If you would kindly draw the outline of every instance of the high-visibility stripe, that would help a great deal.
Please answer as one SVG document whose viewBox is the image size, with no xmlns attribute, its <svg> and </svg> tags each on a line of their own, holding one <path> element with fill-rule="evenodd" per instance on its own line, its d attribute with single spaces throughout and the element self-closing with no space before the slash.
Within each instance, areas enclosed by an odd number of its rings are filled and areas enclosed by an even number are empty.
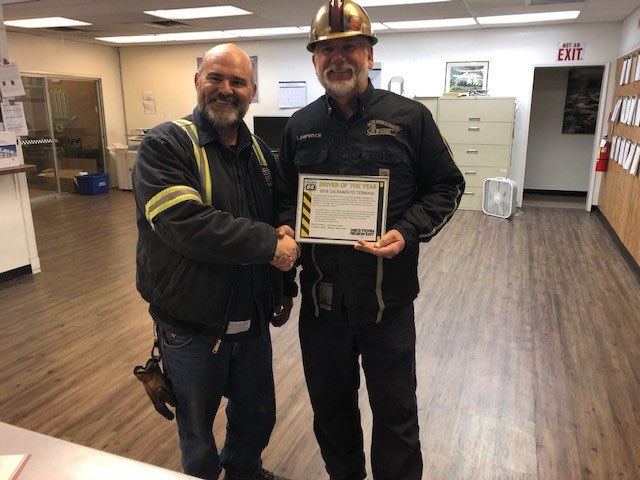
<svg viewBox="0 0 640 480">
<path fill-rule="evenodd" d="M 203 203 L 199 192 L 191 187 L 182 185 L 166 188 L 152 198 L 145 206 L 145 214 L 148 221 L 152 228 L 154 228 L 153 219 L 160 213 L 174 205 L 189 200 L 193 200 L 199 203 Z"/>
<path fill-rule="evenodd" d="M 434 235 L 446 224 L 457 209 L 459 205 L 462 194 L 461 188 L 462 184 L 456 185 L 456 193 L 454 199 L 454 206 L 450 213 L 446 215 L 441 223 L 433 228 L 429 233 L 419 235 L 419 238 L 428 238 Z M 445 138 L 441 135 L 443 141 L 452 159 L 455 164 L 455 159 L 453 154 L 448 143 Z"/>
<path fill-rule="evenodd" d="M 193 122 L 183 119 L 172 121 L 188 135 L 192 143 L 195 159 L 199 172 L 200 182 L 204 190 L 205 202 L 211 206 L 212 200 L 212 182 L 210 174 L 209 164 L 207 154 L 205 148 L 199 145 L 199 140 L 196 126 Z"/>
<path fill-rule="evenodd" d="M 312 261 L 315 268 L 318 273 L 318 277 L 312 286 L 311 290 L 314 307 L 314 311 L 315 317 L 319 317 L 319 305 L 317 295 L 318 285 L 323 278 L 323 274 L 318 265 L 315 254 L 315 250 L 316 244 L 311 244 L 311 251 Z"/>
<path fill-rule="evenodd" d="M 261 148 L 255 136 L 252 136 L 252 138 L 253 150 L 261 166 L 265 167 L 268 166 L 268 165 L 265 158 Z"/>
<path fill-rule="evenodd" d="M 382 319 L 383 313 L 385 309 L 385 304 L 383 298 L 382 288 L 383 274 L 383 262 L 384 258 L 380 256 L 377 259 L 376 285 L 375 291 L 379 307 L 376 319 L 376 323 L 380 323 Z"/>
</svg>

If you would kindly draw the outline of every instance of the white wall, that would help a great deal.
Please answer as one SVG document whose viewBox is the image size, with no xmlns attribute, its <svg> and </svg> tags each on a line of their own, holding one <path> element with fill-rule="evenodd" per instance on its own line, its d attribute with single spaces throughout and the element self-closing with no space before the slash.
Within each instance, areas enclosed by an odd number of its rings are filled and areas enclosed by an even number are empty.
<svg viewBox="0 0 640 480">
<path fill-rule="evenodd" d="M 622 25 L 620 46 L 619 47 L 617 57 L 629 53 L 640 46 L 640 8 L 638 8 L 624 20 Z"/>
<path fill-rule="evenodd" d="M 533 94 L 525 179 L 524 188 L 530 189 L 572 191 L 587 191 L 593 154 L 594 134 L 563 134 L 562 129 L 569 70 L 566 66 L 557 68 L 536 68 Z"/>
<path fill-rule="evenodd" d="M 118 49 L 113 47 L 71 41 L 53 38 L 13 32 L 7 32 L 11 60 L 17 62 L 21 72 L 36 72 L 83 77 L 100 78 L 102 86 L 105 121 L 105 127 L 108 145 L 115 142 L 126 143 L 123 102 Z"/>
<path fill-rule="evenodd" d="M 382 85 L 386 85 L 392 76 L 404 75 L 406 96 L 434 96 L 443 93 L 446 61 L 486 60 L 490 61 L 488 82 L 490 93 L 495 96 L 515 96 L 518 103 L 515 126 L 511 176 L 522 186 L 524 180 L 530 106 L 535 65 L 557 66 L 557 43 L 576 41 L 587 43 L 583 62 L 563 62 L 562 66 L 604 64 L 615 60 L 620 43 L 620 23 L 598 24 L 581 24 L 422 33 L 380 34 L 380 41 L 374 49 L 375 60 L 383 62 Z M 209 45 L 185 46 L 128 47 L 121 49 L 121 56 L 127 124 L 129 128 L 152 126 L 162 121 L 178 118 L 191 111 L 195 103 L 193 78 L 197 58 Z M 259 74 L 260 104 L 251 107 L 247 122 L 251 127 L 253 115 L 290 115 L 292 111 L 277 109 L 277 81 L 282 80 L 306 80 L 308 84 L 308 98 L 310 102 L 323 93 L 314 75 L 310 55 L 305 48 L 305 39 L 298 39 L 239 43 L 250 55 L 259 55 Z M 155 90 L 158 104 L 158 115 L 144 115 L 140 96 L 144 90 Z M 605 104 L 610 105 L 610 92 Z"/>
</svg>

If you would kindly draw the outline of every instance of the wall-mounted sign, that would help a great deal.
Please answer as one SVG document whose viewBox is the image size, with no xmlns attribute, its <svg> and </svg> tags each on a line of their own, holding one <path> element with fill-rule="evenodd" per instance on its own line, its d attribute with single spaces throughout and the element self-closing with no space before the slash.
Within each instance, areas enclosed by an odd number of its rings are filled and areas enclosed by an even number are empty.
<svg viewBox="0 0 640 480">
<path fill-rule="evenodd" d="M 584 60 L 584 56 L 585 42 L 567 42 L 565 43 L 559 43 L 558 46 L 557 57 L 557 61 L 580 61 Z"/>
</svg>

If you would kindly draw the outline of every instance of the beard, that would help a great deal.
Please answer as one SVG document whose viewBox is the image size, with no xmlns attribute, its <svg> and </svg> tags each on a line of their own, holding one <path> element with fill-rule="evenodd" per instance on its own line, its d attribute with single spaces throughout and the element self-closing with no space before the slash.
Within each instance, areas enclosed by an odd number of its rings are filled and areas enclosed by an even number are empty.
<svg viewBox="0 0 640 480">
<path fill-rule="evenodd" d="M 360 93 L 359 88 L 361 84 L 366 84 L 368 76 L 368 70 L 360 66 L 355 66 L 347 63 L 337 64 L 332 64 L 323 71 L 316 70 L 317 77 L 322 86 L 326 89 L 330 96 L 339 98 L 342 97 L 348 97 Z M 329 72 L 343 72 L 348 70 L 352 73 L 351 78 L 344 80 L 340 80 L 334 81 L 329 79 Z"/>
<path fill-rule="evenodd" d="M 198 107 L 200 111 L 207 119 L 214 128 L 234 128 L 239 125 L 247 112 L 249 107 L 249 102 L 237 98 L 233 96 L 225 96 L 218 93 L 213 93 L 207 97 L 201 90 L 198 90 Z"/>
</svg>

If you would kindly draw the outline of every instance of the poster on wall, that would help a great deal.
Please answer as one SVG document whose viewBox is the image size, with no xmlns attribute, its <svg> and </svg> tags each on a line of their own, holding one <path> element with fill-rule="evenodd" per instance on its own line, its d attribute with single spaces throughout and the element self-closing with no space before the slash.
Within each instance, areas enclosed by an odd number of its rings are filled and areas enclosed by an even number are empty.
<svg viewBox="0 0 640 480">
<path fill-rule="evenodd" d="M 487 90 L 489 61 L 474 61 L 472 62 L 447 62 L 446 67 L 446 77 L 445 92 L 465 92 L 481 90 Z"/>
<path fill-rule="evenodd" d="M 562 131 L 563 134 L 595 134 L 603 71 L 603 67 L 583 67 L 579 68 L 573 68 L 569 70 Z"/>
</svg>

